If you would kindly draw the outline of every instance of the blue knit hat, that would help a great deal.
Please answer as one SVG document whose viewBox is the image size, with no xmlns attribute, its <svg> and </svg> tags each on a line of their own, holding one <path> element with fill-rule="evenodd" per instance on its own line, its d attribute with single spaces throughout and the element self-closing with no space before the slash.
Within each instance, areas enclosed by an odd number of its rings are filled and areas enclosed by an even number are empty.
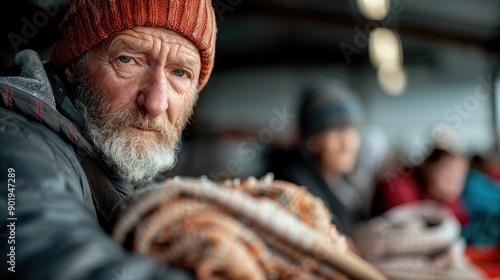
<svg viewBox="0 0 500 280">
<path fill-rule="evenodd" d="M 340 129 L 352 126 L 358 126 L 362 118 L 362 109 L 357 99 L 356 93 L 342 82 L 328 81 L 313 84 L 305 87 L 302 92 L 299 112 L 300 116 L 299 125 L 302 136 L 305 140 L 310 136 L 317 134 L 326 130 L 335 129 Z"/>
</svg>

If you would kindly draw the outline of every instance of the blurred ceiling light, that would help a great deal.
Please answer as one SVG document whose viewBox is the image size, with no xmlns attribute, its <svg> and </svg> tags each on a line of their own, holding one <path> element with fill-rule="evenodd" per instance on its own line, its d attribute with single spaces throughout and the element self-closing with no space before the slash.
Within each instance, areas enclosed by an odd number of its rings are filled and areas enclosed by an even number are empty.
<svg viewBox="0 0 500 280">
<path fill-rule="evenodd" d="M 361 13 L 367 18 L 371 20 L 380 20 L 384 19 L 387 15 L 389 11 L 390 5 L 390 0 L 357 0 L 357 5 Z"/>
<path fill-rule="evenodd" d="M 378 70 L 378 79 L 379 83 L 384 91 L 388 94 L 394 96 L 398 96 L 402 95 L 405 89 L 406 89 L 407 81 L 406 73 L 402 67 L 394 67 L 393 65 L 384 63 Z"/>
<path fill-rule="evenodd" d="M 387 64 L 385 65 L 393 64 L 394 67 L 398 67 L 402 65 L 403 59 L 403 54 L 401 42 L 399 35 L 390 29 L 383 27 L 374 29 L 370 34 L 369 39 L 369 54 L 372 65 L 376 68 L 379 68 L 382 63 Z"/>
</svg>

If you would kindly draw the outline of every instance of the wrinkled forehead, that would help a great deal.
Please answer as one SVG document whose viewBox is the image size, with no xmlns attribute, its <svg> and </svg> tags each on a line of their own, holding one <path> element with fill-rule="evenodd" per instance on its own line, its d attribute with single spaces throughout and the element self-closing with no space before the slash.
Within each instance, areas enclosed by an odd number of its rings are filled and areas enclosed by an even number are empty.
<svg viewBox="0 0 500 280">
<path fill-rule="evenodd" d="M 161 48 L 168 46 L 175 48 L 175 54 L 179 56 L 183 56 L 187 59 L 201 64 L 201 59 L 200 52 L 193 42 L 176 32 L 159 27 L 151 27 L 143 26 L 139 27 L 135 27 L 117 32 L 97 46 L 108 48 L 114 47 L 120 49 L 124 49 L 135 53 L 156 52 Z"/>
</svg>

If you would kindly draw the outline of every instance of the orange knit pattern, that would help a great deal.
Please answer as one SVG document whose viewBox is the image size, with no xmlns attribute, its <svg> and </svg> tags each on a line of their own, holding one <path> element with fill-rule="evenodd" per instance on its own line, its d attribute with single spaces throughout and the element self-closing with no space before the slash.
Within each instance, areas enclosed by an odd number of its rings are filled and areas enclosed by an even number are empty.
<svg viewBox="0 0 500 280">
<path fill-rule="evenodd" d="M 336 229 L 335 225 L 331 224 L 331 215 L 322 201 L 310 194 L 304 187 L 300 187 L 288 182 L 273 180 L 272 175 L 259 180 L 252 177 L 243 182 L 231 181 L 224 183 L 216 183 L 207 179 L 187 178 L 178 177 L 140 191 L 114 209 L 111 220 L 113 225 L 112 237 L 128 249 L 151 258 L 160 263 L 193 269 L 198 279 L 233 279 L 237 280 L 280 279 L 365 279 L 386 279 L 370 265 L 355 255 L 348 249 L 345 238 Z"/>
<path fill-rule="evenodd" d="M 194 43 L 200 52 L 201 60 L 201 68 L 198 86 L 200 91 L 207 82 L 213 67 L 215 53 L 216 25 L 215 13 L 210 0 L 191 0 L 187 1 L 169 0 L 72 0 L 69 8 L 59 27 L 61 34 L 60 40 L 55 43 L 51 55 L 51 59 L 54 64 L 61 67 L 71 62 L 114 33 L 118 31 L 136 26 L 143 26 L 162 27 L 180 34 Z"/>
</svg>

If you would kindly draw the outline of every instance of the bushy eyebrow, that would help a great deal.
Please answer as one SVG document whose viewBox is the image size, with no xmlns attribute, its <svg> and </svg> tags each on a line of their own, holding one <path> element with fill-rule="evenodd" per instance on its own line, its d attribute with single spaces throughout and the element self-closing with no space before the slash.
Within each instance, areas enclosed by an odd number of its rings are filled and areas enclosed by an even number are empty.
<svg viewBox="0 0 500 280">
<path fill-rule="evenodd" d="M 141 46 L 141 44 L 137 44 L 123 39 L 118 39 L 110 42 L 110 46 L 116 47 L 117 45 L 121 49 L 131 53 L 147 53 L 149 49 L 147 46 Z M 192 57 L 189 55 L 184 55 L 181 57 L 179 57 L 177 61 L 171 63 L 175 65 L 182 68 L 193 69 L 197 67 L 201 63 L 199 59 Z"/>
</svg>

